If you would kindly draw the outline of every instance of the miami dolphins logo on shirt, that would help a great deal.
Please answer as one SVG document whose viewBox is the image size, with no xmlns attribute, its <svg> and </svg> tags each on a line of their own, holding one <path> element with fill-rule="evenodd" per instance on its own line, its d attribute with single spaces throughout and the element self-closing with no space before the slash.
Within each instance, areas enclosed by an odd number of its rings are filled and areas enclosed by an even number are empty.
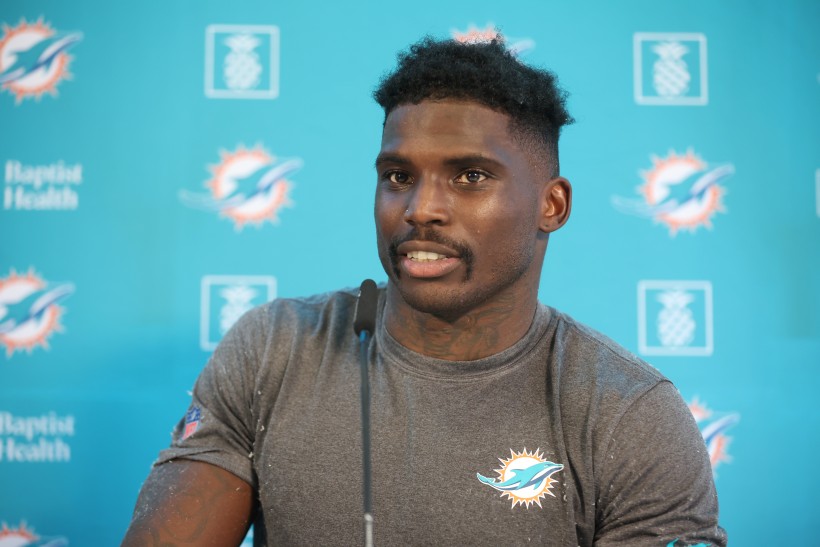
<svg viewBox="0 0 820 547">
<path fill-rule="evenodd" d="M 533 503 L 542 508 L 541 501 L 546 495 L 555 496 L 551 489 L 552 485 L 557 481 L 551 476 L 565 468 L 563 464 L 555 463 L 544 459 L 539 449 L 530 453 L 525 447 L 521 452 L 516 453 L 511 449 L 511 456 L 506 459 L 498 458 L 502 466 L 494 471 L 499 475 L 497 480 L 475 473 L 479 481 L 501 492 L 502 497 L 506 497 L 512 501 L 511 509 L 519 504 L 524 506 L 528 509 Z"/>
</svg>

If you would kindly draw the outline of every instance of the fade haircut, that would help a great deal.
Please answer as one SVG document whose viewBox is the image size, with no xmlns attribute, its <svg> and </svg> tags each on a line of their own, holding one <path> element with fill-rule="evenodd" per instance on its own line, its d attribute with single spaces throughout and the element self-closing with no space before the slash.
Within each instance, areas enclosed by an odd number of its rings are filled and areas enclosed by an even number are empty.
<svg viewBox="0 0 820 547">
<path fill-rule="evenodd" d="M 429 36 L 410 46 L 409 50 L 399 54 L 397 69 L 383 77 L 373 94 L 374 99 L 384 110 L 385 120 L 392 110 L 403 104 L 417 104 L 427 99 L 433 100 L 452 99 L 474 101 L 511 117 L 511 133 L 527 149 L 537 163 L 546 167 L 552 177 L 559 174 L 558 143 L 561 128 L 574 121 L 565 108 L 567 93 L 558 86 L 557 78 L 552 72 L 523 64 L 505 46 L 503 37 L 499 34 L 492 41 L 463 43 L 453 40 L 437 40 Z"/>
</svg>

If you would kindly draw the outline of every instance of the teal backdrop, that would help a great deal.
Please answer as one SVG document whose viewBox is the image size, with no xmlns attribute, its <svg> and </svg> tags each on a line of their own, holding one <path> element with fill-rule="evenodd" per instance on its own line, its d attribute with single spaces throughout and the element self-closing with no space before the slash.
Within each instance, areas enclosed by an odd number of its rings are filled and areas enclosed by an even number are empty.
<svg viewBox="0 0 820 547">
<path fill-rule="evenodd" d="M 382 114 L 370 95 L 380 76 L 394 66 L 396 53 L 425 34 L 470 41 L 497 27 L 522 60 L 554 70 L 570 94 L 569 107 L 577 121 L 561 135 L 561 170 L 575 188 L 572 218 L 551 240 L 539 298 L 605 333 L 662 370 L 689 402 L 711 451 L 724 525 L 734 545 L 818 545 L 817 520 L 820 342 L 820 7 L 818 1 L 524 1 L 316 2 L 149 0 L 138 2 L 4 0 L 0 5 L 0 411 L 0 545 L 116 545 L 124 534 L 141 482 L 188 405 L 191 386 L 223 331 L 245 310 L 270 298 L 307 295 L 357 285 L 365 278 L 386 279 L 376 255 L 372 207 Z"/>
</svg>

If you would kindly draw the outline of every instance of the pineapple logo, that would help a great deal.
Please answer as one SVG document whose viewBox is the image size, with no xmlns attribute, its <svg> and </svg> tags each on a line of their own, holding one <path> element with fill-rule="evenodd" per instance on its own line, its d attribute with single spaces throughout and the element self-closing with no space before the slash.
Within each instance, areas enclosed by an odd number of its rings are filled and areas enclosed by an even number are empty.
<svg viewBox="0 0 820 547">
<path fill-rule="evenodd" d="M 713 353 L 712 285 L 709 281 L 684 280 L 678 281 L 652 280 L 641 280 L 638 285 L 638 352 L 645 355 L 690 356 L 707 356 Z"/>
<path fill-rule="evenodd" d="M 209 25 L 206 29 L 205 60 L 205 95 L 210 98 L 253 99 L 275 99 L 279 92 L 279 30 L 276 26 L 264 25 Z"/>
<path fill-rule="evenodd" d="M 228 88 L 232 90 L 246 90 L 256 88 L 260 82 L 260 76 L 263 71 L 258 54 L 254 50 L 260 45 L 260 41 L 251 34 L 236 34 L 226 38 L 225 43 L 232 51 L 224 59 L 224 77 Z"/>
<path fill-rule="evenodd" d="M 38 100 L 46 93 L 56 96 L 59 82 L 71 78 L 69 67 L 72 57 L 66 52 L 83 38 L 81 33 L 59 34 L 40 18 L 35 23 L 27 23 L 24 19 L 20 21 L 19 25 L 13 28 L 3 24 L 0 39 L 0 89 L 8 91 L 14 95 L 16 104 L 20 104 L 25 98 L 32 97 Z"/>
<path fill-rule="evenodd" d="M 708 104 L 707 39 L 702 33 L 640 33 L 633 34 L 634 96 L 636 103 L 642 105 L 660 105 L 700 106 Z"/>
<path fill-rule="evenodd" d="M 692 312 L 687 306 L 694 300 L 693 296 L 685 291 L 676 289 L 661 292 L 657 298 L 664 305 L 657 318 L 657 334 L 662 346 L 679 348 L 689 345 L 694 339 L 696 326 Z"/>
<path fill-rule="evenodd" d="M 689 50 L 682 43 L 675 41 L 657 43 L 651 49 L 660 57 L 653 65 L 653 82 L 655 90 L 663 97 L 676 97 L 682 95 L 688 91 L 691 78 L 687 64 L 682 58 Z"/>
<path fill-rule="evenodd" d="M 200 329 L 200 348 L 205 351 L 213 351 L 220 340 L 242 315 L 253 308 L 275 299 L 277 282 L 273 276 L 233 275 L 207 275 L 202 278 L 201 285 Z"/>
<path fill-rule="evenodd" d="M 221 334 L 225 334 L 236 322 L 240 317 L 254 306 L 253 301 L 258 293 L 246 284 L 226 286 L 219 293 L 225 302 L 220 311 L 219 329 Z"/>
</svg>

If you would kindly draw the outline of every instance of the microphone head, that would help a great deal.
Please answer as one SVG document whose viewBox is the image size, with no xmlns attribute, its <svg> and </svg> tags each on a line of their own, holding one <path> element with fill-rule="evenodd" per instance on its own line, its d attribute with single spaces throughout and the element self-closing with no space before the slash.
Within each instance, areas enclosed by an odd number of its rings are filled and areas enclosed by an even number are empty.
<svg viewBox="0 0 820 547">
<path fill-rule="evenodd" d="M 370 279 L 366 279 L 361 284 L 354 317 L 354 330 L 357 336 L 363 331 L 367 331 L 371 334 L 374 332 L 376 319 L 378 293 L 376 283 Z"/>
</svg>

